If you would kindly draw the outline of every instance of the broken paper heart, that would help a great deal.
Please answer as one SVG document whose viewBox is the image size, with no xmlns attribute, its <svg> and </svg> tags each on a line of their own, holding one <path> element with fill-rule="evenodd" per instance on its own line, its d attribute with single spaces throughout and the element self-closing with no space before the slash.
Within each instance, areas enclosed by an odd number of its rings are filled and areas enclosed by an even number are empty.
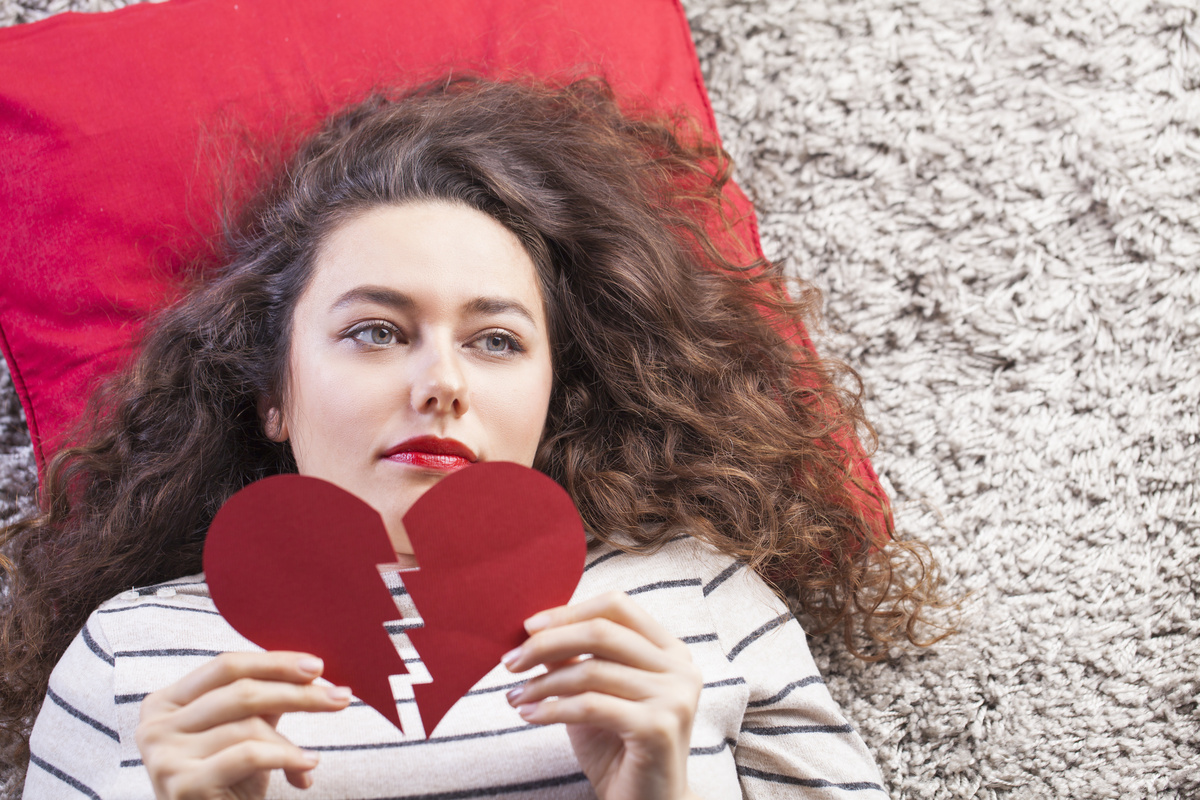
<svg viewBox="0 0 1200 800">
<path fill-rule="evenodd" d="M 320 656 L 325 662 L 324 678 L 352 689 L 355 695 L 401 728 L 388 677 L 408 672 L 383 626 L 401 616 L 376 566 L 396 561 L 381 516 L 361 499 L 324 480 L 296 475 L 278 475 L 255 482 L 231 497 L 212 520 L 204 553 L 204 567 L 212 599 L 226 620 L 243 636 L 267 650 L 299 650 Z M 424 626 L 406 631 L 434 680 L 413 687 L 425 730 L 431 733 L 453 704 L 499 662 L 500 656 L 526 639 L 522 621 L 540 610 L 568 603 L 582 573 L 586 543 L 578 513 L 566 492 L 547 476 L 517 464 L 486 461 L 447 475 L 420 497 L 403 519 L 419 568 L 401 575 Z"/>
</svg>

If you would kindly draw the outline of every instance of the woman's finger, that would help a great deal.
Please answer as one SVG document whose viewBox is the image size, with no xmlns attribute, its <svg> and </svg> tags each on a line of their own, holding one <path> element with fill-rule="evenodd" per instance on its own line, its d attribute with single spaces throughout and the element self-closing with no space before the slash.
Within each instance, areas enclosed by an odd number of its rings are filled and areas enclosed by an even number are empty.
<svg viewBox="0 0 1200 800">
<path fill-rule="evenodd" d="M 307 789 L 311 787 L 313 783 L 312 769 L 302 770 L 286 770 L 285 768 L 284 773 L 286 778 L 291 785 L 300 789 Z"/>
<path fill-rule="evenodd" d="M 180 710 L 173 714 L 144 722 L 139 728 L 139 747 L 155 785 L 162 788 L 161 796 L 193 796 L 187 792 L 220 788 L 209 779 L 212 775 L 243 775 L 239 780 L 254 777 L 265 782 L 267 770 L 282 768 L 289 783 L 299 788 L 308 788 L 312 783 L 311 771 L 315 765 L 315 756 L 306 754 L 274 729 L 279 717 L 251 716 L 198 732 L 184 732 L 175 723 Z M 269 747 L 245 748 L 248 742 L 256 742 Z M 181 793 L 180 786 L 191 788 Z M 229 765 L 242 764 L 235 769 Z"/>
<path fill-rule="evenodd" d="M 526 631 L 531 635 L 545 629 L 561 626 L 596 618 L 605 618 L 637 632 L 661 648 L 668 648 L 679 641 L 624 592 L 611 591 L 575 604 L 556 607 L 538 613 L 525 621 Z"/>
<path fill-rule="evenodd" d="M 314 684 L 302 685 L 271 680 L 241 678 L 231 683 L 215 688 L 171 714 L 173 728 L 185 732 L 199 732 L 252 716 L 274 717 L 289 712 L 322 712 L 340 710 L 349 704 L 352 695 L 348 688 Z"/>
<path fill-rule="evenodd" d="M 661 744 L 664 753 L 668 753 L 690 734 L 690 719 L 681 718 L 667 709 L 636 701 L 632 701 L 600 693 L 588 692 L 582 694 L 545 700 L 517 707 L 518 712 L 527 722 L 540 725 L 557 724 L 581 724 L 608 731 L 620 735 L 622 739 Z"/>
<path fill-rule="evenodd" d="M 286 651 L 230 652 L 221 654 L 190 673 L 176 683 L 150 695 L 145 699 L 151 702 L 151 711 L 162 705 L 185 706 L 212 690 L 243 678 L 298 683 L 309 683 L 323 672 L 323 662 L 318 658 L 306 653 Z"/>
<path fill-rule="evenodd" d="M 510 704 L 515 706 L 539 701 L 547 697 L 572 695 L 588 692 L 598 692 L 629 700 L 641 700 L 665 695 L 673 692 L 690 691 L 691 687 L 676 674 L 644 671 L 600 658 L 592 658 L 551 670 L 544 675 L 530 679 L 527 683 L 510 691 L 507 695 Z"/>
<path fill-rule="evenodd" d="M 152 744 L 160 746 L 169 742 L 173 757 L 186 759 L 197 760 L 208 758 L 243 741 L 256 740 L 271 743 L 290 745 L 289 741 L 264 719 L 255 715 L 238 721 L 225 724 L 197 733 L 186 733 L 176 730 L 168 731 L 164 737 Z"/>
<path fill-rule="evenodd" d="M 640 669 L 661 672 L 670 670 L 674 656 L 636 631 L 606 618 L 592 618 L 562 626 L 547 628 L 533 635 L 518 648 L 505 655 L 502 661 L 511 672 L 522 672 L 536 665 L 562 661 L 582 655 L 591 655 L 625 664 Z"/>
<path fill-rule="evenodd" d="M 313 769 L 319 761 L 319 756 L 288 743 L 265 742 L 258 740 L 247 740 L 225 749 L 208 758 L 191 762 L 191 767 L 171 777 L 171 789 L 174 796 L 189 797 L 217 796 L 220 792 L 260 773 L 281 769 L 298 776 Z"/>
</svg>

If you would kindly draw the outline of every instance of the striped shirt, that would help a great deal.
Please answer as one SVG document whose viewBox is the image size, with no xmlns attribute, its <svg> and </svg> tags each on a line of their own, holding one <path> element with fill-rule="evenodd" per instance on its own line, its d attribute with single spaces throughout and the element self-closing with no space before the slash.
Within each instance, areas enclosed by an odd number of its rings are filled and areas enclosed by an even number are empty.
<svg viewBox="0 0 1200 800">
<path fill-rule="evenodd" d="M 705 680 L 692 730 L 687 780 L 700 798 L 879 798 L 886 795 L 876 766 L 862 741 L 834 704 L 811 658 L 802 629 L 783 604 L 753 571 L 685 535 L 652 555 L 629 554 L 594 542 L 574 602 L 612 590 L 624 591 L 688 647 Z M 420 623 L 397 574 L 387 577 L 403 621 L 387 626 L 411 673 L 392 684 L 408 739 L 373 709 L 357 700 L 340 712 L 318 714 L 292 713 L 281 718 L 277 729 L 296 745 L 322 753 L 310 790 L 294 790 L 278 771 L 272 775 L 267 797 L 455 800 L 496 796 L 560 800 L 596 797 L 574 755 L 564 725 L 536 726 L 525 723 L 505 700 L 505 692 L 536 673 L 514 676 L 499 664 L 448 712 L 431 738 L 424 739 L 410 685 L 424 670 L 404 631 Z M 209 598 L 202 574 L 117 596 L 93 613 L 52 674 L 46 700 L 33 728 L 24 799 L 75 797 L 135 799 L 154 796 L 134 738 L 142 697 L 174 682 L 220 652 L 258 649 L 226 624 Z"/>
</svg>

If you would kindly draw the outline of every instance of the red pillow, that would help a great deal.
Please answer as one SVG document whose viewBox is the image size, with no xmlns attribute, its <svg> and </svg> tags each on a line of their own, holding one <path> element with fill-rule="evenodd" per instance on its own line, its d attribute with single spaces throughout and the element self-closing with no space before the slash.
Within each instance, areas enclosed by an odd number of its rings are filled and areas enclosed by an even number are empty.
<svg viewBox="0 0 1200 800">
<path fill-rule="evenodd" d="M 96 15 L 61 14 L 43 22 L 0 30 L 0 282 L 0 342 L 29 423 L 39 470 L 62 443 L 98 380 L 125 361 L 135 326 L 172 297 L 173 254 L 201 251 L 215 203 L 212 183 L 201 169 L 204 131 L 219 130 L 232 119 L 257 136 L 307 126 L 376 86 L 404 85 L 459 69 L 496 77 L 529 74 L 552 78 L 600 72 L 622 97 L 665 110 L 684 109 L 716 139 L 715 126 L 682 6 L 675 0 L 358 0 L 176 0 Z M 760 253 L 752 207 L 736 189 L 732 199 L 744 216 L 737 235 Z M 874 494 L 884 496 L 865 457 L 854 466 Z"/>
</svg>

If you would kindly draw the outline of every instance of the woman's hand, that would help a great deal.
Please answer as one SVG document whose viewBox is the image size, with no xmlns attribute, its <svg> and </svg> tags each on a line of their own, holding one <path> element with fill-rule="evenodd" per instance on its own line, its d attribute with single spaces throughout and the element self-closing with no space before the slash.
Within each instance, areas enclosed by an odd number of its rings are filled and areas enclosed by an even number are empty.
<svg viewBox="0 0 1200 800">
<path fill-rule="evenodd" d="M 509 693 L 509 701 L 530 724 L 565 723 L 577 758 L 598 795 L 605 800 L 677 800 L 691 797 L 685 774 L 692 726 L 702 686 L 702 677 L 685 644 L 672 636 L 624 593 L 611 592 L 576 605 L 558 607 L 535 615 L 524 623 L 531 638 L 503 658 L 509 670 L 517 673 L 543 663 L 549 671 Z"/>
<path fill-rule="evenodd" d="M 303 789 L 312 784 L 311 770 L 316 766 L 317 756 L 293 745 L 274 729 L 281 715 L 293 711 L 337 711 L 349 705 L 350 691 L 346 688 L 311 685 L 324 669 L 320 659 L 301 653 L 277 651 L 222 654 L 174 684 L 145 697 L 135 738 L 158 798 L 258 799 L 265 795 L 271 770 L 283 769 L 290 784 Z"/>
</svg>

